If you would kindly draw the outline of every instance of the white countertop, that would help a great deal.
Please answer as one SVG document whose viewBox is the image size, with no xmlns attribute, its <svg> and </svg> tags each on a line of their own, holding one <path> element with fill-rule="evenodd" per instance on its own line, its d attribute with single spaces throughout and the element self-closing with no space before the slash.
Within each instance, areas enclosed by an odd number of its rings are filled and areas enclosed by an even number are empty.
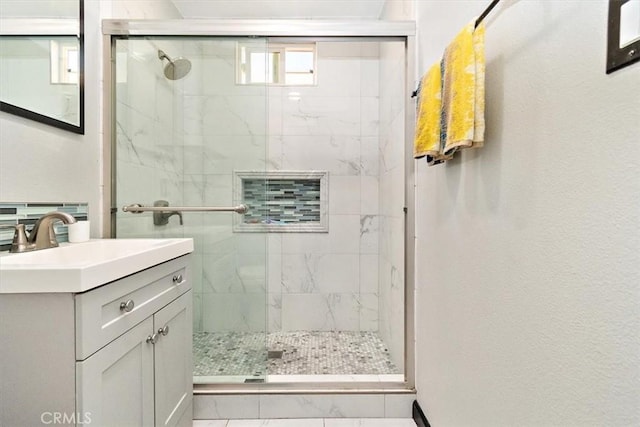
<svg viewBox="0 0 640 427">
<path fill-rule="evenodd" d="M 0 293 L 73 293 L 84 292 L 99 286 L 194 251 L 193 238 L 173 238 L 171 239 L 98 239 L 80 243 L 61 243 L 58 248 L 54 248 L 16 254 L 0 253 Z"/>
</svg>

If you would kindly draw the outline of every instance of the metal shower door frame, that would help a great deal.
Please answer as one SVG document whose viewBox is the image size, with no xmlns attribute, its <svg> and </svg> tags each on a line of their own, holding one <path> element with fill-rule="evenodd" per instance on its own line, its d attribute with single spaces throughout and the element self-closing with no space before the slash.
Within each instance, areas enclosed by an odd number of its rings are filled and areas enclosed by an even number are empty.
<svg viewBox="0 0 640 427">
<path fill-rule="evenodd" d="M 115 95 L 112 85 L 115 61 L 112 57 L 112 45 L 114 38 L 132 36 L 164 36 L 187 37 L 191 36 L 234 37 L 266 37 L 270 39 L 284 38 L 288 40 L 329 41 L 401 41 L 405 45 L 405 124 L 404 129 L 405 177 L 404 200 L 405 224 L 404 254 L 405 266 L 405 325 L 404 336 L 405 382 L 287 383 L 201 385 L 194 386 L 194 394 L 228 393 L 364 393 L 404 393 L 415 391 L 415 325 L 414 321 L 415 281 L 415 162 L 412 156 L 415 122 L 414 101 L 410 98 L 417 81 L 415 77 L 415 22 L 408 21 L 251 20 L 183 19 L 179 20 L 102 20 L 103 48 L 103 139 L 104 226 L 103 236 L 112 236 L 115 229 L 115 213 L 119 207 L 113 205 L 111 194 L 115 184 L 114 163 L 112 159 L 114 105 Z"/>
</svg>

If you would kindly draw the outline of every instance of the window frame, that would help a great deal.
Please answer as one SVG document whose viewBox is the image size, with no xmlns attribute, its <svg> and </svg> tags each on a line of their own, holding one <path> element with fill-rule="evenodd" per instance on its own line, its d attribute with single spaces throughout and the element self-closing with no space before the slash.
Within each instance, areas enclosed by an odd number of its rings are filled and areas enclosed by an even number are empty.
<svg viewBox="0 0 640 427">
<path fill-rule="evenodd" d="M 240 85 L 295 86 L 317 86 L 317 43 L 313 42 L 309 43 L 268 43 L 266 47 L 253 45 L 250 43 L 238 42 L 236 52 L 236 84 Z M 273 82 L 266 81 L 260 82 L 255 82 L 251 81 L 251 62 L 250 58 L 252 53 L 256 53 L 267 54 L 277 56 L 278 60 L 274 65 L 274 69 L 273 78 L 278 80 Z M 310 73 L 300 72 L 287 72 L 286 67 L 286 56 L 288 52 L 311 52 L 313 55 L 313 67 Z M 287 75 L 307 75 L 312 74 L 313 79 L 312 83 L 300 84 L 302 83 L 287 83 Z"/>
</svg>

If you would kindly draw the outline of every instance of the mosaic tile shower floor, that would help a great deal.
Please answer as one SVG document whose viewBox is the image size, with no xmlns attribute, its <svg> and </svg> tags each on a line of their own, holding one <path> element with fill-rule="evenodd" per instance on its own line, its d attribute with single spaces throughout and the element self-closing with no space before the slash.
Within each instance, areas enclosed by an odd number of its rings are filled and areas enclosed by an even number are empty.
<svg viewBox="0 0 640 427">
<path fill-rule="evenodd" d="M 193 337 L 194 345 L 194 376 L 249 376 L 280 375 L 371 375 L 396 374 L 401 373 L 391 360 L 386 346 L 375 332 L 359 332 L 337 331 L 333 332 L 298 331 L 294 332 L 279 332 L 267 334 L 267 348 L 265 348 L 264 333 L 215 332 L 195 332 Z M 267 358 L 267 351 L 283 351 L 281 358 Z"/>
</svg>

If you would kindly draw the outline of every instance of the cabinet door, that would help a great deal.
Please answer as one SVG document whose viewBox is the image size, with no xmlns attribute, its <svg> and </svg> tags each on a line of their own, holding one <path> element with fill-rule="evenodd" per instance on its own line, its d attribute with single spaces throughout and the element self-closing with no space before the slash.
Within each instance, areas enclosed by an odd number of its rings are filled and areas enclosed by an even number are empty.
<svg viewBox="0 0 640 427">
<path fill-rule="evenodd" d="M 76 364 L 77 398 L 78 412 L 84 416 L 87 424 L 106 427 L 151 426 L 154 422 L 154 400 L 153 345 L 146 342 L 148 336 L 153 333 L 153 319 L 150 317 L 145 320 L 85 360 Z"/>
<path fill-rule="evenodd" d="M 192 359 L 192 293 L 189 291 L 159 311 L 154 316 L 154 328 L 158 336 L 155 346 L 155 418 L 156 426 L 176 426 L 183 417 L 186 409 L 191 408 L 193 388 Z M 192 418 L 190 413 L 188 417 L 190 423 Z"/>
</svg>

